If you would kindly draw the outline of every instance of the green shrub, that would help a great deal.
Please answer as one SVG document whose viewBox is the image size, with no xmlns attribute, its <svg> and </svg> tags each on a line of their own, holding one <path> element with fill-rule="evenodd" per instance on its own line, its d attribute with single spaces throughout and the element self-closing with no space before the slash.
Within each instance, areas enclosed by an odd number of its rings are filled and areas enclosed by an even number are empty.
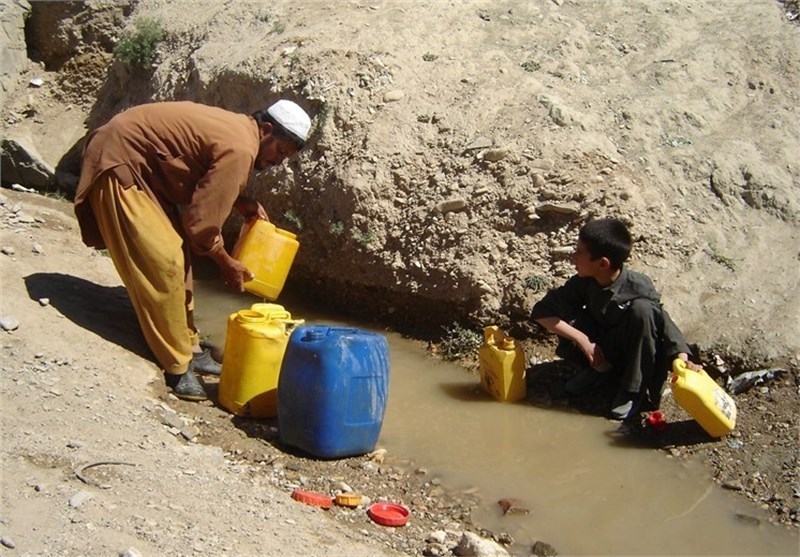
<svg viewBox="0 0 800 557">
<path fill-rule="evenodd" d="M 114 50 L 114 54 L 126 64 L 145 68 L 152 64 L 155 59 L 157 46 L 164 39 L 164 31 L 159 22 L 149 18 L 139 18 L 134 23 L 135 30 L 123 32 Z"/>
<path fill-rule="evenodd" d="M 357 228 L 352 230 L 352 237 L 359 245 L 366 246 L 373 242 L 377 238 L 371 229 L 364 232 Z"/>
<path fill-rule="evenodd" d="M 550 285 L 550 281 L 546 277 L 539 275 L 532 275 L 525 278 L 524 281 L 525 287 L 530 289 L 536 293 L 547 289 Z"/>
<path fill-rule="evenodd" d="M 529 60 L 519 64 L 523 69 L 528 72 L 534 72 L 540 69 L 541 65 L 538 61 Z"/>
<path fill-rule="evenodd" d="M 344 226 L 342 222 L 336 221 L 331 223 L 329 228 L 330 232 L 333 236 L 340 236 L 344 230 Z"/>
<path fill-rule="evenodd" d="M 475 356 L 483 341 L 483 337 L 479 333 L 463 327 L 457 323 L 454 323 L 445 330 L 445 334 L 440 345 L 440 352 L 443 358 L 447 360 L 456 360 L 463 357 Z"/>
<path fill-rule="evenodd" d="M 289 222 L 293 224 L 298 230 L 302 230 L 303 224 L 301 218 L 291 209 L 284 212 L 284 218 Z"/>
</svg>

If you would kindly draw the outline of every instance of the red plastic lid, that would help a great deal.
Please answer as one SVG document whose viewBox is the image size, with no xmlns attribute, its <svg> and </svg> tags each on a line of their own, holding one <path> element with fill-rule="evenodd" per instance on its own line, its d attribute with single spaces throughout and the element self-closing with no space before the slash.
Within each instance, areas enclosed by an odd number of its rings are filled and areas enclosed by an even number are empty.
<svg viewBox="0 0 800 557">
<path fill-rule="evenodd" d="M 331 508 L 333 504 L 333 499 L 330 497 L 320 493 L 299 489 L 295 489 L 292 493 L 292 498 L 302 503 L 327 509 Z"/>
<path fill-rule="evenodd" d="M 382 503 L 376 503 L 370 506 L 367 511 L 368 516 L 375 522 L 381 525 L 388 526 L 403 526 L 408 520 L 410 512 L 407 508 L 397 504 L 381 502 Z"/>
</svg>

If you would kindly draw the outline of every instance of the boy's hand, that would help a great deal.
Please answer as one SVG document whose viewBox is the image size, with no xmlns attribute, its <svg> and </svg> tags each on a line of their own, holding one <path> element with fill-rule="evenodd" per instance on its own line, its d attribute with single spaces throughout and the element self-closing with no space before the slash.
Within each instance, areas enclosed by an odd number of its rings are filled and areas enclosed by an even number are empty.
<svg viewBox="0 0 800 557">
<path fill-rule="evenodd" d="M 684 353 L 680 353 L 675 357 L 682 360 L 686 363 L 686 367 L 691 370 L 696 371 L 703 370 L 702 366 L 694 363 L 689 360 L 688 354 Z"/>
<path fill-rule="evenodd" d="M 586 358 L 590 366 L 597 369 L 603 367 L 606 361 L 603 351 L 599 345 L 589 340 L 589 338 L 584 335 L 584 339 L 577 343 L 579 348 Z"/>
</svg>

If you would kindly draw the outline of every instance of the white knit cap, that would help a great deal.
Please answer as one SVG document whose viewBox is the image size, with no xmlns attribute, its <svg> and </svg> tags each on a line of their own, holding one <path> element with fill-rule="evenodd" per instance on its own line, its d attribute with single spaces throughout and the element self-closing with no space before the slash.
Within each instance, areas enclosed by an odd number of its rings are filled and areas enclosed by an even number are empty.
<svg viewBox="0 0 800 557">
<path fill-rule="evenodd" d="M 300 106 L 293 102 L 288 100 L 279 100 L 270 106 L 267 110 L 268 114 L 278 123 L 288 131 L 295 135 L 304 142 L 308 139 L 308 134 L 310 129 L 311 121 L 308 115 Z"/>
</svg>

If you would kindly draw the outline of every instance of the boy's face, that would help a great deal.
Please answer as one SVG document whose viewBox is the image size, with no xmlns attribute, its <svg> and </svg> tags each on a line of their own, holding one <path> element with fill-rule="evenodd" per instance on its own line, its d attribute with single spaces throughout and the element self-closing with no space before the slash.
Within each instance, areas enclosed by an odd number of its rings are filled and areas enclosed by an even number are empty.
<svg viewBox="0 0 800 557">
<path fill-rule="evenodd" d="M 578 240 L 572 256 L 572 260 L 575 266 L 578 276 L 583 277 L 590 277 L 594 278 L 598 277 L 601 272 L 608 269 L 609 263 L 608 258 L 602 258 L 592 259 L 591 254 L 586 245 L 583 241 Z"/>
</svg>

